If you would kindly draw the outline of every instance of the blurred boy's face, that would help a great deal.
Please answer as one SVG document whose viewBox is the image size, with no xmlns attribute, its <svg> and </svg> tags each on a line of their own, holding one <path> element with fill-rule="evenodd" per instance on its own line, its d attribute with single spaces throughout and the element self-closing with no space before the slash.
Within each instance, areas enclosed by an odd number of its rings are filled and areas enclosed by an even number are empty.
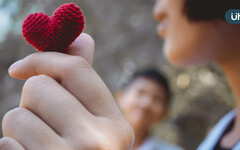
<svg viewBox="0 0 240 150">
<path fill-rule="evenodd" d="M 154 10 L 154 17 L 160 22 L 157 30 L 159 35 L 165 39 L 164 47 L 164 51 L 167 57 L 171 63 L 178 66 L 197 65 L 210 62 L 211 61 L 218 61 L 224 58 L 229 55 L 229 46 L 232 46 L 234 41 L 229 40 L 232 39 L 236 39 L 237 26 L 233 26 L 227 23 L 222 20 L 200 21 L 190 21 L 187 17 L 183 12 L 185 4 L 185 0 L 156 0 L 156 4 Z"/>
<path fill-rule="evenodd" d="M 165 117 L 167 112 L 166 95 L 165 90 L 162 86 L 157 83 L 156 84 L 153 80 L 142 77 L 138 77 L 124 90 L 122 92 L 119 96 L 118 98 L 118 102 L 123 112 L 130 123 L 133 127 L 134 128 L 142 129 L 146 129 L 150 130 L 153 126 L 154 125 Z"/>
</svg>

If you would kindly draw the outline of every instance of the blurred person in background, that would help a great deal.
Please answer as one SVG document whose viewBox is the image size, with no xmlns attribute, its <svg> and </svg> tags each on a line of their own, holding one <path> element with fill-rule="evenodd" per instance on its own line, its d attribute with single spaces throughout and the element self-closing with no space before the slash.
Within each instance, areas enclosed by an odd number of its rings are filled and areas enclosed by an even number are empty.
<svg viewBox="0 0 240 150">
<path fill-rule="evenodd" d="M 145 69 L 147 70 L 142 70 L 135 73 L 125 86 L 124 86 L 122 90 L 117 92 L 116 99 L 123 113 L 132 126 L 135 133 L 135 140 L 133 150 L 180 150 L 182 149 L 156 138 L 151 135 L 151 132 L 156 125 L 158 123 L 164 120 L 167 116 L 170 103 L 171 93 L 168 83 L 167 79 L 155 69 Z"/>
<path fill-rule="evenodd" d="M 70 50 L 68 54 L 50 53 L 38 53 L 30 56 L 10 67 L 9 72 L 14 78 L 27 80 L 24 87 L 20 107 L 7 113 L 3 121 L 3 133 L 6 138 L 0 139 L 0 145 L 4 145 L 16 149 L 73 149 L 108 149 L 121 150 L 130 149 L 134 135 L 131 127 L 121 114 L 110 93 L 103 82 L 91 67 L 91 60 L 94 48 L 94 44 L 90 38 L 80 36 L 79 40 L 75 41 L 75 46 L 69 47 L 75 51 Z M 156 5 L 154 11 L 154 16 L 160 23 L 158 30 L 159 35 L 165 38 L 164 49 L 166 56 L 172 64 L 182 67 L 196 65 L 200 65 L 212 62 L 218 63 L 224 71 L 237 99 L 236 109 L 225 116 L 213 129 L 204 142 L 200 145 L 199 150 L 231 150 L 240 150 L 240 117 L 239 113 L 240 109 L 240 58 L 240 25 L 234 25 L 227 23 L 224 19 L 226 11 L 230 9 L 239 9 L 240 0 L 213 0 L 209 1 L 203 0 L 156 0 Z M 67 54 L 77 55 L 79 56 L 71 56 Z M 63 116 L 66 116 L 63 122 Z M 15 127 L 13 124 L 19 124 Z"/>
</svg>

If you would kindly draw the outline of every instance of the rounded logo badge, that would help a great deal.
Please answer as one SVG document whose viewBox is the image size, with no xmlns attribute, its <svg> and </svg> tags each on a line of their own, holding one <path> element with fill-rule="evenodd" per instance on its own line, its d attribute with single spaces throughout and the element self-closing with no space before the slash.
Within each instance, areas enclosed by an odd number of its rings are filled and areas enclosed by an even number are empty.
<svg viewBox="0 0 240 150">
<path fill-rule="evenodd" d="M 231 9 L 227 11 L 225 15 L 225 20 L 230 24 L 240 24 L 240 9 Z"/>
</svg>

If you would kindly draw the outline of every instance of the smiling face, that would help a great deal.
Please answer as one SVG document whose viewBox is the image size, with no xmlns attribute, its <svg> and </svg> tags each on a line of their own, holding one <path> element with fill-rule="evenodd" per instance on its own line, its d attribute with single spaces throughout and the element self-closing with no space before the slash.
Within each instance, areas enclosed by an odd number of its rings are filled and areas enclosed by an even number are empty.
<svg viewBox="0 0 240 150">
<path fill-rule="evenodd" d="M 127 119 L 133 127 L 134 129 L 149 130 L 151 129 L 153 125 L 160 121 L 166 116 L 167 110 L 168 105 L 167 107 L 166 93 L 164 88 L 153 80 L 142 77 L 138 77 L 124 90 L 122 91 L 120 95 L 117 99 L 120 106 Z"/>
<path fill-rule="evenodd" d="M 236 44 L 232 40 L 236 34 L 236 30 L 235 26 L 228 24 L 222 20 L 218 19 L 207 21 L 190 21 L 187 17 L 183 12 L 185 4 L 185 0 L 156 0 L 156 4 L 154 8 L 154 18 L 160 22 L 157 29 L 159 35 L 165 39 L 164 48 L 164 52 L 167 57 L 172 64 L 179 66 L 197 65 L 220 60 L 228 55 L 227 50 L 229 50 L 229 46 Z M 239 32 L 239 26 L 238 29 Z"/>
</svg>

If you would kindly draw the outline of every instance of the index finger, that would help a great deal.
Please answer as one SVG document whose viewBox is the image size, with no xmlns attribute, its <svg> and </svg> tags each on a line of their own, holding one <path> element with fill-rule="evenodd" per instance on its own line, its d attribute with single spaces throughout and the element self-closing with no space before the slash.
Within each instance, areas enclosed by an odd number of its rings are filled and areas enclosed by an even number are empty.
<svg viewBox="0 0 240 150">
<path fill-rule="evenodd" d="M 118 107 L 114 101 L 114 99 L 110 92 L 102 80 L 87 61 L 81 57 L 77 56 L 72 56 L 65 54 L 54 52 L 47 52 L 43 53 L 36 53 L 29 56 L 9 68 L 9 72 L 12 77 L 25 80 L 33 76 L 37 75 L 44 74 L 53 78 L 56 80 L 66 89 L 80 101 L 86 108 L 90 112 L 96 116 L 119 117 L 120 113 L 121 114 Z"/>
</svg>

